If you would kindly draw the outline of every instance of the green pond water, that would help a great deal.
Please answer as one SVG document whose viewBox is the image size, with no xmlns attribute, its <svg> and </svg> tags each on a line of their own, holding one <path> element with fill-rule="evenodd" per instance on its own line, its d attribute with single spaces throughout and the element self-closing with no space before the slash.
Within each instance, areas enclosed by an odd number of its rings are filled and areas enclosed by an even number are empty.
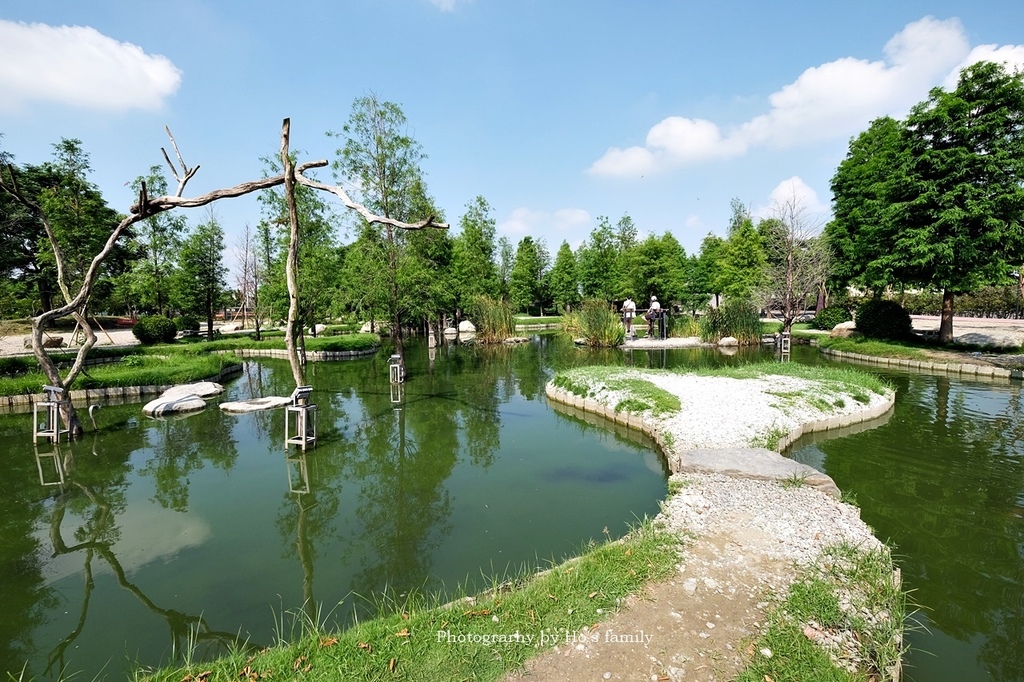
<svg viewBox="0 0 1024 682">
<path fill-rule="evenodd" d="M 138 404 L 104 406 L 95 414 L 100 430 L 73 444 L 32 446 L 30 414 L 0 415 L 0 667 L 45 680 L 65 674 L 120 679 L 136 665 L 153 666 L 173 660 L 189 647 L 208 657 L 240 642 L 263 646 L 289 634 L 300 613 L 339 625 L 372 613 L 381 594 L 418 590 L 445 596 L 489 586 L 491 579 L 574 554 L 589 541 L 622 535 L 636 518 L 655 514 L 666 493 L 665 466 L 649 439 L 579 417 L 546 402 L 543 387 L 556 367 L 602 363 L 663 367 L 739 363 L 767 356 L 753 351 L 726 358 L 714 351 L 593 352 L 576 349 L 556 336 L 541 334 L 524 346 L 495 348 L 406 346 L 408 380 L 394 396 L 387 380 L 387 352 L 356 361 L 311 364 L 308 371 L 318 409 L 318 443 L 308 454 L 285 449 L 283 411 L 225 416 L 214 407 L 183 419 L 145 419 Z M 906 663 L 909 680 L 1024 680 L 1024 452 L 1019 384 L 979 384 L 930 375 L 885 374 L 898 390 L 896 409 L 871 429 L 828 440 L 809 437 L 795 444 L 791 455 L 825 471 L 858 499 L 864 519 L 893 546 L 912 598 L 922 606 Z M 290 393 L 292 379 L 285 361 L 246 362 L 242 374 L 226 383 L 225 400 Z M 821 363 L 813 349 L 797 347 L 794 361 Z"/>
</svg>

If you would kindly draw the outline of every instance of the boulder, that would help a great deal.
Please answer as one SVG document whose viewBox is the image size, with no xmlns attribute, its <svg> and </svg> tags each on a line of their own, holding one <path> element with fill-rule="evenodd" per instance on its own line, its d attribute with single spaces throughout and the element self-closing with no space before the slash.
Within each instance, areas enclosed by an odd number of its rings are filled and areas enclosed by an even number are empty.
<svg viewBox="0 0 1024 682">
<path fill-rule="evenodd" d="M 206 403 L 203 399 L 196 395 L 184 395 L 170 398 L 161 397 L 149 402 L 142 408 L 144 414 L 155 417 L 199 411 L 206 407 Z"/>
<path fill-rule="evenodd" d="M 327 326 L 323 324 L 317 324 L 309 329 L 309 333 L 315 336 L 319 336 L 323 334 L 326 330 Z"/>
<path fill-rule="evenodd" d="M 220 404 L 220 409 L 225 412 L 232 413 L 244 413 L 267 410 L 282 407 L 291 403 L 291 397 L 273 396 L 251 399 L 241 401 L 225 402 Z"/>
<path fill-rule="evenodd" d="M 206 381 L 189 384 L 174 386 L 166 390 L 161 394 L 160 399 L 173 400 L 185 396 L 194 396 L 202 398 L 206 398 L 221 394 L 225 390 L 223 386 L 217 383 Z"/>
<path fill-rule="evenodd" d="M 43 348 L 59 348 L 64 346 L 64 337 L 60 336 L 50 336 L 43 338 L 42 343 Z M 31 335 L 27 335 L 24 339 L 23 344 L 26 349 L 32 349 L 32 339 Z"/>
<path fill-rule="evenodd" d="M 843 338 L 859 338 L 864 335 L 856 330 L 856 326 L 854 321 L 846 321 L 835 325 L 830 333 L 830 337 Z"/>
<path fill-rule="evenodd" d="M 451 336 L 455 336 L 458 334 L 458 330 L 453 327 L 448 327 L 443 330 L 443 333 L 446 337 Z"/>
<path fill-rule="evenodd" d="M 737 347 L 739 344 L 738 340 L 734 337 L 728 336 L 720 339 L 717 346 L 724 347 Z"/>
<path fill-rule="evenodd" d="M 379 321 L 374 323 L 375 333 L 381 333 L 387 330 L 387 325 Z M 364 322 L 360 329 L 360 333 L 371 333 L 371 322 Z"/>
<path fill-rule="evenodd" d="M 477 330 L 475 326 L 470 320 L 464 320 L 459 323 L 458 327 L 459 333 L 475 333 Z"/>
<path fill-rule="evenodd" d="M 233 332 L 238 331 L 242 329 L 242 325 L 239 323 L 230 323 L 224 325 L 220 327 L 220 332 Z"/>
</svg>

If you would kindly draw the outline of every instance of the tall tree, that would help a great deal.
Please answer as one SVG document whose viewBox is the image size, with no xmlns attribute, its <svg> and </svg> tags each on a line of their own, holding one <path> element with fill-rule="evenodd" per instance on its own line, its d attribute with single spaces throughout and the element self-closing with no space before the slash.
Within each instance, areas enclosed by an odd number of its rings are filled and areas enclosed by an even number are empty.
<svg viewBox="0 0 1024 682">
<path fill-rule="evenodd" d="M 832 179 L 831 188 L 833 195 L 833 220 L 826 225 L 824 235 L 832 252 L 834 285 L 844 287 L 852 283 L 879 292 L 894 282 L 895 273 L 875 257 L 889 249 L 891 228 L 889 220 L 892 185 L 898 176 L 897 169 L 904 165 L 907 151 L 902 123 L 890 117 L 883 117 L 872 122 L 868 129 L 852 140 L 846 157 L 839 165 Z"/>
<path fill-rule="evenodd" d="M 730 234 L 718 255 L 715 289 L 728 298 L 746 301 L 751 300 L 756 290 L 764 282 L 766 260 L 761 237 L 756 228 L 752 217 L 747 215 L 730 226 Z"/>
<path fill-rule="evenodd" d="M 457 306 L 464 311 L 475 296 L 485 295 L 495 299 L 500 295 L 499 272 L 495 261 L 496 251 L 496 223 L 491 214 L 491 208 L 483 196 L 478 196 L 468 204 L 460 221 L 461 233 L 454 239 L 453 268 L 453 275 L 458 295 Z"/>
<path fill-rule="evenodd" d="M 567 241 L 563 241 L 556 255 L 554 263 L 549 276 L 551 298 L 556 306 L 568 311 L 580 301 L 579 285 L 576 258 Z"/>
<path fill-rule="evenodd" d="M 186 228 L 185 216 L 165 212 L 153 215 L 140 222 L 134 231 L 134 241 L 138 246 L 142 257 L 136 261 L 129 276 L 130 282 L 129 287 L 134 303 L 144 311 L 167 315 L 169 311 L 169 291 L 182 234 Z M 167 194 L 168 184 L 159 166 L 152 166 L 147 176 L 139 176 L 131 186 L 135 192 L 141 191 L 143 182 L 147 184 L 148 190 L 159 196 Z"/>
<path fill-rule="evenodd" d="M 581 244 L 577 254 L 578 272 L 584 298 L 597 298 L 609 301 L 615 299 L 618 292 L 616 279 L 618 272 L 619 242 L 607 216 L 599 216 L 597 226 L 592 230 L 588 240 Z"/>
<path fill-rule="evenodd" d="M 962 70 L 955 90 L 932 89 L 929 99 L 913 108 L 906 122 L 909 157 L 903 174 L 905 181 L 895 186 L 893 224 L 900 227 L 893 240 L 891 258 L 916 283 L 943 290 L 943 302 L 939 339 L 945 344 L 952 340 L 954 297 L 982 285 L 1002 281 L 1024 255 L 1024 73 L 1008 73 L 1002 65 L 982 61 Z"/>
<path fill-rule="evenodd" d="M 201 316 L 207 321 L 207 337 L 212 340 L 214 335 L 213 325 L 215 313 L 224 300 L 227 270 L 223 263 L 224 232 L 214 212 L 210 208 L 205 221 L 196 226 L 182 242 L 179 258 L 178 289 L 179 305 L 183 311 Z"/>
<path fill-rule="evenodd" d="M 508 237 L 504 235 L 498 239 L 498 262 L 497 260 L 500 293 L 503 298 L 510 296 L 510 291 L 511 273 L 515 263 L 515 251 Z"/>
<path fill-rule="evenodd" d="M 420 146 L 407 131 L 407 120 L 400 107 L 394 103 L 380 100 L 374 93 L 354 100 L 350 117 L 340 133 L 331 132 L 327 135 L 345 139 L 344 146 L 337 150 L 337 157 L 332 165 L 337 179 L 346 181 L 357 187 L 363 204 L 371 211 L 397 221 L 431 220 L 438 216 L 422 212 L 433 208 L 425 189 L 420 163 L 426 158 Z M 419 292 L 402 287 L 403 268 L 416 267 L 409 258 L 406 235 L 392 224 L 386 222 L 373 227 L 380 231 L 379 250 L 367 255 L 379 254 L 381 260 L 376 265 L 382 272 L 383 297 L 370 297 L 383 302 L 383 312 L 389 321 L 392 338 L 400 344 L 402 323 L 408 314 L 420 307 Z"/>
<path fill-rule="evenodd" d="M 520 240 L 516 252 L 515 264 L 512 269 L 509 286 L 511 302 L 517 310 L 526 311 L 538 303 L 541 295 L 540 282 L 542 265 L 536 242 L 529 235 Z"/>
<path fill-rule="evenodd" d="M 757 292 L 760 305 L 783 324 L 783 332 L 789 332 L 795 317 L 803 310 L 824 284 L 829 274 L 831 255 L 825 239 L 820 236 L 818 226 L 807 218 L 805 206 L 794 196 L 775 206 L 775 217 L 761 221 L 759 227 L 766 256 L 766 277 Z"/>
</svg>

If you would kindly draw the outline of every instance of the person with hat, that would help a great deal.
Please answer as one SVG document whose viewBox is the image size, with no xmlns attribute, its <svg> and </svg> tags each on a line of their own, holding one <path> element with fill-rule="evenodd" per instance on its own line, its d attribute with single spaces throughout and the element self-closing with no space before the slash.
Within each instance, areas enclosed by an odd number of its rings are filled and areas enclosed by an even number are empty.
<svg viewBox="0 0 1024 682">
<path fill-rule="evenodd" d="M 650 301 L 648 310 L 644 317 L 648 322 L 648 338 L 652 338 L 654 330 L 654 321 L 659 317 L 661 308 L 656 296 L 652 295 Z"/>
</svg>

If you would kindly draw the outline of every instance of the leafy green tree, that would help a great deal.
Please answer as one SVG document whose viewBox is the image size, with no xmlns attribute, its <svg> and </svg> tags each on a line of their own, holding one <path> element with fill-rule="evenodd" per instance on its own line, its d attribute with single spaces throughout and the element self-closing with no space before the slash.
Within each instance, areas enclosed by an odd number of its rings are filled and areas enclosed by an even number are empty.
<svg viewBox="0 0 1024 682">
<path fill-rule="evenodd" d="M 618 293 L 617 278 L 619 274 L 618 260 L 620 252 L 618 240 L 609 220 L 606 216 L 599 216 L 597 226 L 592 230 L 588 240 L 581 244 L 577 254 L 578 272 L 584 298 L 596 298 L 608 301 L 615 299 Z"/>
<path fill-rule="evenodd" d="M 457 304 L 460 310 L 466 311 L 473 298 L 482 295 L 497 299 L 500 293 L 499 272 L 495 262 L 496 248 L 495 236 L 496 232 L 495 220 L 491 215 L 491 208 L 483 196 L 478 196 L 467 205 L 465 213 L 460 220 L 461 233 L 454 240 L 453 250 L 453 277 L 457 294 Z"/>
<path fill-rule="evenodd" d="M 142 311 L 167 316 L 169 312 L 170 284 L 173 277 L 177 252 L 181 242 L 181 236 L 186 228 L 186 217 L 169 212 L 164 212 L 149 217 L 139 222 L 133 240 L 141 256 L 126 275 L 131 300 Z M 168 195 L 168 186 L 159 166 L 152 166 L 147 176 L 139 176 L 132 185 L 132 189 L 137 193 L 141 190 L 142 184 L 146 183 L 147 191 L 155 196 Z"/>
<path fill-rule="evenodd" d="M 751 300 L 756 290 L 764 281 L 766 259 L 761 238 L 749 214 L 729 229 L 731 233 L 718 254 L 714 288 L 728 298 L 746 301 Z"/>
<path fill-rule="evenodd" d="M 709 302 L 709 297 L 713 296 L 715 305 L 719 304 L 719 295 L 723 292 L 720 288 L 719 262 L 725 249 L 725 241 L 720 237 L 709 232 L 702 241 L 700 252 L 691 266 L 690 276 L 691 288 L 691 295 L 694 301 L 693 310 L 699 308 Z M 697 304 L 698 299 L 704 299 Z"/>
<path fill-rule="evenodd" d="M 340 278 L 344 251 L 337 242 L 335 225 L 337 218 L 321 192 L 304 185 L 296 185 L 295 190 L 295 201 L 300 230 L 297 279 L 300 292 L 298 314 L 298 328 L 304 329 L 326 321 L 334 309 Z M 262 291 L 259 296 L 271 310 L 285 312 L 288 307 L 288 295 L 285 273 L 287 254 L 290 235 L 287 227 L 289 223 L 288 208 L 284 191 L 280 186 L 262 191 L 259 197 L 263 217 L 257 229 L 257 238 L 266 268 Z M 281 162 L 277 156 L 263 157 L 266 177 L 281 173 Z"/>
<path fill-rule="evenodd" d="M 983 61 L 963 69 L 954 92 L 933 88 L 928 100 L 914 107 L 907 119 L 906 130 L 910 162 L 904 169 L 905 182 L 894 185 L 893 224 L 900 226 L 892 244 L 891 259 L 894 267 L 904 271 L 906 280 L 943 290 L 943 304 L 939 340 L 946 344 L 952 340 L 954 296 L 1004 279 L 1024 254 L 1024 73 L 1009 73 L 1001 65 Z"/>
<path fill-rule="evenodd" d="M 830 228 L 829 240 L 844 262 L 857 262 L 853 272 L 864 271 L 862 277 L 870 282 L 906 284 L 941 289 L 943 296 L 940 342 L 952 341 L 954 297 L 989 283 L 1001 283 L 1024 257 L 1024 76 L 987 61 L 964 68 L 953 91 L 934 88 L 927 99 L 913 108 L 895 140 L 890 122 L 880 121 L 858 139 L 832 182 L 836 191 L 837 224 Z M 862 178 L 853 166 L 859 158 L 867 168 Z M 856 214 L 856 202 L 866 197 L 863 217 Z"/>
<path fill-rule="evenodd" d="M 197 225 L 183 241 L 179 252 L 177 293 L 180 308 L 185 312 L 206 318 L 208 338 L 212 339 L 214 334 L 213 323 L 215 312 L 221 305 L 225 294 L 227 269 L 223 266 L 224 231 L 212 209 L 207 215 L 206 221 Z"/>
<path fill-rule="evenodd" d="M 569 311 L 580 302 L 579 283 L 576 258 L 567 241 L 563 241 L 557 253 L 549 278 L 551 297 L 555 305 L 565 310 Z"/>
<path fill-rule="evenodd" d="M 868 129 L 852 140 L 846 157 L 839 165 L 831 183 L 834 219 L 825 226 L 824 235 L 833 256 L 833 285 L 843 287 L 853 284 L 879 292 L 894 281 L 894 274 L 874 257 L 888 249 L 890 232 L 889 217 L 891 186 L 907 154 L 902 124 L 889 116 L 872 121 Z"/>
<path fill-rule="evenodd" d="M 522 311 L 527 311 L 539 302 L 542 294 L 540 283 L 542 272 L 542 263 L 537 244 L 531 236 L 526 236 L 519 242 L 516 252 L 515 263 L 512 269 L 509 286 L 511 302 L 516 309 Z"/>
<path fill-rule="evenodd" d="M 667 232 L 660 237 L 651 234 L 642 242 L 634 246 L 622 256 L 621 260 L 623 264 L 621 286 L 623 290 L 621 298 L 630 295 L 640 300 L 640 307 L 653 296 L 657 296 L 664 306 L 671 301 L 680 299 L 683 293 L 686 258 L 685 250 L 671 233 Z"/>
<path fill-rule="evenodd" d="M 331 131 L 328 135 L 346 139 L 332 165 L 337 179 L 358 186 L 361 202 L 371 211 L 386 218 L 409 222 L 430 218 L 436 209 L 428 196 L 420 165 L 425 156 L 419 144 L 408 133 L 405 115 L 397 104 L 381 100 L 372 94 L 355 100 L 349 119 L 339 134 Z M 375 289 L 364 291 L 361 300 L 388 319 L 392 336 L 399 344 L 402 324 L 409 316 L 424 312 L 423 291 L 409 288 L 412 283 L 422 281 L 422 269 L 431 270 L 431 260 L 420 257 L 428 250 L 424 248 L 409 253 L 409 236 L 393 225 L 376 223 L 359 231 L 364 243 L 373 247 L 356 259 L 359 266 L 378 270 L 379 276 L 368 276 L 367 283 Z M 370 235 L 367 230 L 378 232 L 376 236 Z M 350 284 L 357 281 L 350 277 Z M 436 307 L 432 302 L 427 308 Z"/>
<path fill-rule="evenodd" d="M 508 237 L 503 235 L 498 239 L 498 272 L 500 293 L 503 298 L 510 296 L 510 290 L 511 274 L 515 261 L 515 251 Z"/>
</svg>

